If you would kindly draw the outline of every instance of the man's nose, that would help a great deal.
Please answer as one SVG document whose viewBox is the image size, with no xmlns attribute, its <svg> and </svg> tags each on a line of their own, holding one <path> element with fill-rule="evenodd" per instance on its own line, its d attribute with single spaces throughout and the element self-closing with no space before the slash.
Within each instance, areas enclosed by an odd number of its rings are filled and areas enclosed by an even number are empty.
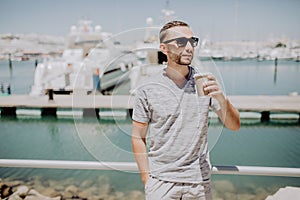
<svg viewBox="0 0 300 200">
<path fill-rule="evenodd" d="M 185 47 L 186 50 L 191 50 L 191 52 L 194 48 L 191 42 L 189 41 L 188 41 Z"/>
</svg>

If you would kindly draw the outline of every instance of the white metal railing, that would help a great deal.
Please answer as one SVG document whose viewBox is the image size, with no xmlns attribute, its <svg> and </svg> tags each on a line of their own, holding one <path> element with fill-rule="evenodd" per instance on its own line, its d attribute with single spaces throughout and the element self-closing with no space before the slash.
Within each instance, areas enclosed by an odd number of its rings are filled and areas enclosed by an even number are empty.
<svg viewBox="0 0 300 200">
<path fill-rule="evenodd" d="M 138 172 L 138 168 L 135 162 L 107 162 L 85 161 L 72 161 L 50 160 L 34 160 L 12 159 L 0 159 L 0 167 L 5 167 L 28 168 L 41 168 L 64 169 L 76 169 L 99 170 L 114 170 L 133 171 Z M 300 177 L 300 168 L 292 168 L 270 167 L 248 166 L 213 166 L 212 171 L 213 174 L 223 174 L 246 175 L 271 176 L 279 176 L 296 177 Z"/>
</svg>

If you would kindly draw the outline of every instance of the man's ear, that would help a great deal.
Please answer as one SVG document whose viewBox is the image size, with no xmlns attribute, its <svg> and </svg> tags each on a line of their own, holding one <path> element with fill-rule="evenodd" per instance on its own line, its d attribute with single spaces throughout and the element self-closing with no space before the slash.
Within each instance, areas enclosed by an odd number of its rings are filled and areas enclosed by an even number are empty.
<svg viewBox="0 0 300 200">
<path fill-rule="evenodd" d="M 162 43 L 161 42 L 160 47 L 161 52 L 165 54 L 166 56 L 167 54 L 167 48 L 166 44 Z"/>
</svg>

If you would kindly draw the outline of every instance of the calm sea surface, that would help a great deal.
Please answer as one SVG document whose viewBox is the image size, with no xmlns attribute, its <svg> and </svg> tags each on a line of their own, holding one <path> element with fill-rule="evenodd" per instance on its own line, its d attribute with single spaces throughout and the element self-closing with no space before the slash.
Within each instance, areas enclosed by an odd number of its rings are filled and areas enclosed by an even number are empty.
<svg viewBox="0 0 300 200">
<path fill-rule="evenodd" d="M 300 93 L 300 62 L 290 61 L 278 61 L 277 67 L 275 66 L 274 61 L 267 61 L 259 62 L 255 60 L 247 60 L 243 61 L 214 61 L 216 62 L 208 61 L 204 61 L 197 64 L 216 75 L 220 83 L 223 85 L 224 89 L 228 95 L 286 95 L 291 92 L 296 92 Z M 33 84 L 33 80 L 35 65 L 34 61 L 13 62 L 12 70 L 9 70 L 8 61 L 0 61 L 0 82 L 12 83 L 12 92 L 16 94 L 26 94 L 30 92 L 31 87 Z"/>
<path fill-rule="evenodd" d="M 129 119 L 103 119 L 99 121 L 92 119 L 80 119 L 62 118 L 58 119 L 46 118 L 18 117 L 17 119 L 7 118 L 0 118 L 0 159 L 80 160 L 85 161 L 116 161 L 133 162 L 134 160 L 131 149 L 131 123 Z M 297 121 L 274 121 L 262 124 L 258 121 L 243 121 L 240 131 L 234 132 L 225 129 L 217 123 L 212 123 L 209 128 L 211 149 L 211 160 L 213 165 L 234 165 L 257 166 L 288 167 L 300 168 L 300 127 Z M 291 92 L 300 92 L 300 64 L 292 61 L 279 61 L 276 69 L 272 61 L 257 62 L 252 60 L 247 61 L 225 62 L 215 62 L 216 66 L 212 71 L 217 74 L 223 74 L 219 77 L 228 95 L 253 95 L 257 94 L 280 95 L 285 95 Z M 135 190 L 144 191 L 138 174 L 130 172 L 113 171 L 34 169 L 0 168 L 0 178 L 8 178 L 28 181 L 32 177 L 38 177 L 42 180 L 57 180 L 62 181 L 71 178 L 78 182 L 85 180 L 97 180 L 101 177 L 106 177 L 111 187 L 118 191 L 128 191 Z M 226 199 L 243 199 L 237 196 L 242 194 L 255 195 L 259 199 L 273 193 L 281 187 L 290 186 L 300 186 L 300 178 L 220 175 L 213 175 L 213 185 L 216 196 Z M 12 93 L 19 94 L 25 94 L 30 92 L 30 88 L 33 83 L 34 61 L 18 62 L 13 62 L 13 67 L 10 71 L 7 61 L 0 61 L 0 81 L 12 83 Z M 224 193 L 222 189 L 226 188 L 234 197 Z M 206 66 L 213 66 L 212 62 L 202 62 Z"/>
</svg>

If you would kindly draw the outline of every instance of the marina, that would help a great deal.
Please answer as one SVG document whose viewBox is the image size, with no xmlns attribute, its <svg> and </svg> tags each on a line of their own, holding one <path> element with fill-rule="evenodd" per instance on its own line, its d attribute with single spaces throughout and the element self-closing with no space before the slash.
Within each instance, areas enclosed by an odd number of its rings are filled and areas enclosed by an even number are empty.
<svg viewBox="0 0 300 200">
<path fill-rule="evenodd" d="M 131 119 L 134 95 L 134 88 L 138 87 L 142 79 L 156 72 L 161 66 L 149 67 L 150 64 L 157 64 L 160 59 L 157 49 L 156 37 L 149 37 L 144 40 L 140 38 L 133 46 L 122 43 L 132 35 L 149 36 L 153 18 L 147 18 L 147 28 L 111 37 L 109 33 L 102 32 L 101 25 L 93 27 L 91 21 L 81 21 L 78 26 L 72 26 L 67 41 L 68 45 L 63 48 L 63 39 L 47 38 L 35 34 L 28 40 L 26 35 L 2 35 L 0 41 L 6 47 L 0 56 L 0 79 L 1 83 L 0 102 L 0 137 L 0 185 L 4 183 L 13 187 L 17 185 L 28 186 L 35 189 L 27 189 L 26 195 L 36 195 L 40 199 L 75 199 L 130 199 L 135 200 L 144 199 L 144 192 L 131 149 Z M 213 73 L 220 82 L 226 94 L 232 103 L 240 112 L 242 127 L 237 133 L 223 127 L 214 112 L 210 112 L 208 143 L 212 165 L 213 199 L 273 200 L 276 192 L 281 193 L 285 190 L 285 198 L 291 192 L 295 197 L 299 192 L 300 113 L 299 56 L 299 43 L 288 39 L 263 42 L 242 41 L 238 42 L 212 42 L 203 38 L 200 49 L 196 50 L 194 66 Z M 23 48 L 23 53 L 17 52 L 17 46 L 8 46 L 11 39 L 19 42 L 22 49 L 26 42 L 31 50 L 39 46 L 34 41 L 51 42 L 51 47 L 45 46 L 45 50 L 31 51 Z"/>
<path fill-rule="evenodd" d="M 166 0 L 162 10 L 162 1 L 112 1 L 105 3 L 98 1 L 69 3 L 64 1 L 58 2 L 51 1 L 35 2 L 30 0 L 25 3 L 10 1 L 1 3 L 3 23 L 0 38 L 0 199 L 63 200 L 140 200 L 145 199 L 145 191 L 132 150 L 132 115 L 135 91 L 145 79 L 161 70 L 167 64 L 164 55 L 159 51 L 158 34 L 160 29 L 165 22 L 174 19 L 187 21 L 193 28 L 194 36 L 199 38 L 192 65 L 201 72 L 210 72 L 215 76 L 224 93 L 240 113 L 241 125 L 239 131 L 231 131 L 224 126 L 213 111 L 209 111 L 208 128 L 208 148 L 211 164 L 212 195 L 214 200 L 298 200 L 300 195 L 300 51 L 299 29 L 297 25 L 299 2 L 278 2 L 249 1 L 187 2 Z"/>
<path fill-rule="evenodd" d="M 7 183 L 17 180 L 24 185 L 31 185 L 44 195 L 48 189 L 43 185 L 51 185 L 57 194 L 64 194 L 72 186 L 84 192 L 76 195 L 90 199 L 96 194 L 104 198 L 113 197 L 119 199 L 116 194 L 123 194 L 126 199 L 143 199 L 143 190 L 138 173 L 136 172 L 131 147 L 131 117 L 132 105 L 134 96 L 130 95 L 131 83 L 126 81 L 121 83 L 107 94 L 87 93 L 85 88 L 77 88 L 68 95 L 59 94 L 55 92 L 42 95 L 31 95 L 34 79 L 35 61 L 30 60 L 21 62 L 13 61 L 10 69 L 6 61 L 0 61 L 0 79 L 3 83 L 6 93 L 8 82 L 10 86 L 10 94 L 1 92 L 0 99 L 1 116 L 0 121 L 1 136 L 0 147 L 0 156 L 2 164 L 0 168 L 1 179 Z M 299 63 L 291 60 L 278 60 L 277 66 L 271 61 L 244 60 L 238 61 L 223 61 L 202 60 L 197 66 L 202 67 L 216 75 L 229 99 L 239 109 L 240 113 L 242 126 L 240 131 L 234 133 L 224 128 L 219 122 L 215 114 L 210 111 L 209 143 L 212 163 L 214 167 L 212 178 L 214 197 L 224 199 L 247 199 L 264 200 L 270 195 L 287 186 L 298 188 L 299 184 L 298 170 L 300 165 L 299 160 L 299 131 L 299 92 Z M 92 189 L 81 183 L 91 182 L 100 189 L 93 189 L 93 194 L 89 193 Z M 132 171 L 124 171 L 119 164 L 125 163 L 132 167 Z M 147 72 L 151 73 L 152 68 L 145 67 L 141 72 L 146 78 Z M 55 162 L 60 168 L 48 168 L 48 164 L 53 165 Z M 92 170 L 98 166 L 99 160 L 102 165 L 99 170 Z M 135 81 L 134 87 L 138 86 L 140 81 Z M 73 170 L 66 168 L 74 164 Z M 293 177 L 283 176 L 292 173 Z M 17 167 L 23 165 L 28 167 Z"/>
</svg>

